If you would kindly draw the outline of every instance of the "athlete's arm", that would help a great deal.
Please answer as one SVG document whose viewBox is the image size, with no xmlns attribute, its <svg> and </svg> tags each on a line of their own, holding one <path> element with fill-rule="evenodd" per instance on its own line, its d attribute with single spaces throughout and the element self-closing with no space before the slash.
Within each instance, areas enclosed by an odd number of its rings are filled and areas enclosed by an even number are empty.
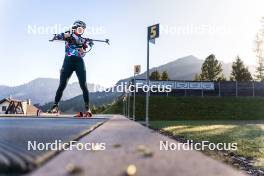
<svg viewBox="0 0 264 176">
<path fill-rule="evenodd" d="M 85 41 L 79 51 L 83 53 L 86 52 L 86 51 L 89 45 L 90 49 L 91 49 L 94 44 L 92 41 Z"/>
<path fill-rule="evenodd" d="M 52 40 L 49 41 L 60 40 L 66 40 L 70 38 L 71 36 L 70 32 L 64 32 L 66 33 L 54 34 L 54 36 Z"/>
<path fill-rule="evenodd" d="M 82 54 L 83 53 L 86 51 L 86 48 L 79 48 L 79 50 Z"/>
<path fill-rule="evenodd" d="M 70 32 L 67 32 L 60 34 L 63 35 L 64 39 L 69 38 L 71 36 Z"/>
</svg>

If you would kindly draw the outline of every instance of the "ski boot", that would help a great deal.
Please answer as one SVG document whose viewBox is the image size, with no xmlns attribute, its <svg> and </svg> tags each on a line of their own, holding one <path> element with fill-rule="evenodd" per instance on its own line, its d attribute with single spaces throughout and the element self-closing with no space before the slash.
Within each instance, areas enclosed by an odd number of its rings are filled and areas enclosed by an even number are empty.
<svg viewBox="0 0 264 176">
<path fill-rule="evenodd" d="M 92 117 L 92 113 L 90 109 L 87 110 L 87 111 L 83 113 L 83 116 L 86 117 L 91 118 Z"/>
<path fill-rule="evenodd" d="M 91 116 L 92 118 L 92 113 L 89 107 L 90 106 L 86 104 L 85 106 L 86 112 L 84 112 L 83 116 L 86 117 L 90 118 Z"/>
<path fill-rule="evenodd" d="M 48 110 L 47 113 L 54 114 L 58 114 L 59 113 L 59 109 L 58 104 L 54 104 L 51 108 L 51 109 Z"/>
</svg>

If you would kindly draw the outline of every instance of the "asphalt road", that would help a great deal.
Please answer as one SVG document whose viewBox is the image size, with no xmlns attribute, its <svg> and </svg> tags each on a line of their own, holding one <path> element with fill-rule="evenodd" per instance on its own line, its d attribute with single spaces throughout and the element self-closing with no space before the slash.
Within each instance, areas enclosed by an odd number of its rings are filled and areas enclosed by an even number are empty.
<svg viewBox="0 0 264 176">
<path fill-rule="evenodd" d="M 62 142 L 66 142 L 71 140 L 75 140 L 90 132 L 95 127 L 101 124 L 107 119 L 103 118 L 98 118 L 84 119 L 52 117 L 38 118 L 12 117 L 1 117 L 0 120 L 0 175 L 5 174 L 20 174 L 25 173 L 35 168 L 49 158 L 54 155 L 58 153 L 53 151 L 47 150 L 28 150 L 28 142 L 31 141 L 32 143 L 36 142 L 36 144 L 43 143 L 49 143 L 61 140 Z"/>
</svg>

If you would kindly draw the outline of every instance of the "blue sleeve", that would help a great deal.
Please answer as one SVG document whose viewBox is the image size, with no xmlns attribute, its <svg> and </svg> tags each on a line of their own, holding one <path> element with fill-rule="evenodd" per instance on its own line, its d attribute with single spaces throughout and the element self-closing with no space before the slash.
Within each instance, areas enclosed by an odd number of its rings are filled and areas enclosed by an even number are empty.
<svg viewBox="0 0 264 176">
<path fill-rule="evenodd" d="M 60 33 L 62 34 L 57 34 L 57 39 L 60 40 L 64 40 L 64 33 Z"/>
</svg>

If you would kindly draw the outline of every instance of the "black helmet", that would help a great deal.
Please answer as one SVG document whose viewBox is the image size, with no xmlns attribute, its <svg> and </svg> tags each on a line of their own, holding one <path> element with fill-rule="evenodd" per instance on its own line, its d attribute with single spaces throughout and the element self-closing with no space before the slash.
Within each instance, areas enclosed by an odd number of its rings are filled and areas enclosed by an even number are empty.
<svg viewBox="0 0 264 176">
<path fill-rule="evenodd" d="M 79 27 L 86 28 L 86 24 L 82 21 L 78 20 L 74 22 L 72 28 L 75 29 Z"/>
</svg>

